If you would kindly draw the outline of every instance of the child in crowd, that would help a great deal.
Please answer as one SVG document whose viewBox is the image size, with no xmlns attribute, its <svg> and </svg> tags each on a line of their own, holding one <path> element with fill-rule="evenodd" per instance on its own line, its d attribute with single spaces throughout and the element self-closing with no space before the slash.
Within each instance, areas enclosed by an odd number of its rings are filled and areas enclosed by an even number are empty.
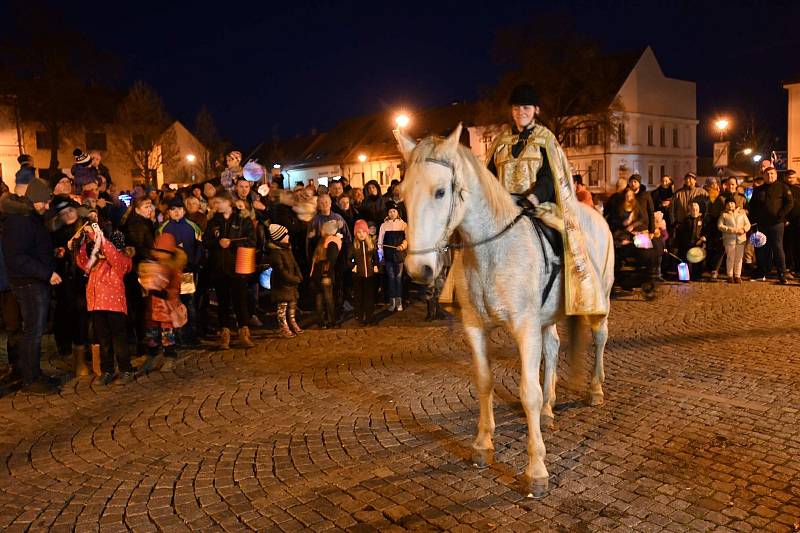
<svg viewBox="0 0 800 533">
<path fill-rule="evenodd" d="M 378 272 L 378 260 L 377 249 L 373 239 L 369 233 L 369 228 L 365 220 L 357 220 L 354 225 L 355 240 L 349 254 L 349 263 L 353 264 L 352 270 L 354 277 L 355 315 L 361 325 L 371 324 L 375 306 L 375 276 Z"/>
<path fill-rule="evenodd" d="M 338 327 L 336 314 L 334 282 L 336 278 L 335 271 L 336 262 L 342 247 L 342 235 L 339 231 L 340 220 L 333 219 L 323 223 L 321 229 L 321 235 L 313 255 L 311 271 L 311 281 L 316 294 L 316 307 L 321 327 L 325 329 L 330 326 Z"/>
<path fill-rule="evenodd" d="M 406 235 L 406 223 L 400 218 L 397 204 L 390 200 L 387 204 L 387 217 L 380 227 L 378 243 L 379 257 L 383 258 L 386 276 L 387 294 L 389 301 L 389 311 L 402 311 L 402 285 L 403 263 L 407 246 Z"/>
<path fill-rule="evenodd" d="M 689 216 L 681 223 L 677 225 L 676 234 L 676 243 L 679 257 L 683 258 L 687 258 L 687 252 L 694 247 L 705 247 L 706 239 L 705 232 L 704 217 L 700 203 L 692 202 L 689 208 Z M 697 263 L 690 264 L 690 277 L 694 280 L 701 280 L 704 269 L 704 260 Z"/>
<path fill-rule="evenodd" d="M 147 372 L 161 367 L 164 371 L 173 368 L 177 357 L 175 335 L 175 329 L 183 326 L 186 321 L 185 308 L 180 301 L 180 289 L 183 268 L 187 261 L 186 254 L 177 247 L 175 237 L 167 232 L 156 237 L 151 254 L 152 261 L 143 261 L 139 267 L 139 275 L 142 286 L 148 291 L 145 315 L 145 339 L 148 349 L 148 359 L 144 368 Z M 178 319 L 180 308 L 184 310 L 183 319 Z M 165 361 L 159 353 L 159 347 L 163 347 Z"/>
<path fill-rule="evenodd" d="M 729 283 L 741 283 L 741 275 L 745 246 L 747 242 L 747 233 L 750 229 L 751 225 L 747 215 L 743 208 L 737 207 L 735 199 L 731 198 L 725 202 L 725 210 L 720 217 L 717 224 L 718 229 L 722 232 L 722 238 L 726 256 L 727 275 Z"/>
<path fill-rule="evenodd" d="M 269 249 L 270 263 L 272 267 L 271 284 L 271 297 L 277 304 L 277 314 L 281 336 L 288 338 L 292 338 L 303 332 L 296 320 L 296 314 L 298 294 L 298 287 L 302 279 L 302 274 L 292 252 L 289 233 L 287 228 L 278 224 L 270 224 L 268 228 L 269 234 Z"/>
<path fill-rule="evenodd" d="M 121 232 L 115 230 L 107 240 L 97 224 L 83 226 L 83 231 L 87 234 L 89 241 L 79 249 L 76 259 L 77 265 L 89 275 L 86 287 L 86 303 L 94 329 L 94 334 L 100 346 L 100 364 L 102 373 L 98 380 L 101 385 L 109 385 L 115 378 L 115 358 L 119 373 L 118 384 L 126 384 L 134 379 L 127 339 L 127 306 L 124 283 L 124 277 L 131 270 L 132 260 L 121 251 L 125 248 L 124 237 Z M 91 252 L 86 253 L 90 242 L 92 247 Z"/>
</svg>

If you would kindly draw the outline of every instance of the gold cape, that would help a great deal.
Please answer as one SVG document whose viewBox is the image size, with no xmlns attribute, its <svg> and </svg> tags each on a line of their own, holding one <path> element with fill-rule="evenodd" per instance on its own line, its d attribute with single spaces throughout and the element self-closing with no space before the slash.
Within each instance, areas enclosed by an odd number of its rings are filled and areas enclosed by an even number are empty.
<svg viewBox="0 0 800 533">
<path fill-rule="evenodd" d="M 608 313 L 608 302 L 599 277 L 589 258 L 577 210 L 581 208 L 575 193 L 571 170 L 568 160 L 553 133 L 543 125 L 535 124 L 533 133 L 529 136 L 525 147 L 518 158 L 511 157 L 511 147 L 518 139 L 509 126 L 504 127 L 493 143 L 488 155 L 494 159 L 499 181 L 511 193 L 520 194 L 529 190 L 534 185 L 537 172 L 543 162 L 540 149 L 545 149 L 553 178 L 557 204 L 560 209 L 565 229 L 561 233 L 564 246 L 565 311 L 567 315 L 604 315 Z"/>
</svg>

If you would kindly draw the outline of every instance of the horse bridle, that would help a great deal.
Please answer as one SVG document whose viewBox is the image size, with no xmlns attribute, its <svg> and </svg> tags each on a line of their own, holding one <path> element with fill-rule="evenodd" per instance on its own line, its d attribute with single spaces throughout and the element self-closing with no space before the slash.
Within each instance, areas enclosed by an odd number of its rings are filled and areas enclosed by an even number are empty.
<svg viewBox="0 0 800 533">
<path fill-rule="evenodd" d="M 414 255 L 430 253 L 436 253 L 438 254 L 457 249 L 468 249 L 483 245 L 498 239 L 508 231 L 524 217 L 533 214 L 524 209 L 508 224 L 496 234 L 490 237 L 475 242 L 467 243 L 463 242 L 457 243 L 448 242 L 450 234 L 455 230 L 450 228 L 454 212 L 456 208 L 456 178 L 455 167 L 452 161 L 437 158 L 427 157 L 423 162 L 436 164 L 449 169 L 451 173 L 451 198 L 447 221 L 444 227 L 442 235 L 435 246 L 430 248 L 411 250 L 407 250 L 407 255 Z M 440 244 L 444 241 L 444 245 Z"/>
</svg>

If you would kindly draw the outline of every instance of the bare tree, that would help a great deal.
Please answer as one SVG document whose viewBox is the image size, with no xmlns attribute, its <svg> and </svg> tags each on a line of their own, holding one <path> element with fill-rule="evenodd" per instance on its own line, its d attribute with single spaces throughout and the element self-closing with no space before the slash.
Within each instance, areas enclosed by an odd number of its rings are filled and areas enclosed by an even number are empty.
<svg viewBox="0 0 800 533">
<path fill-rule="evenodd" d="M 197 113 L 195 121 L 194 133 L 198 139 L 204 146 L 206 150 L 201 161 L 199 166 L 204 180 L 211 179 L 216 176 L 221 172 L 224 161 L 224 157 L 227 143 L 221 139 L 217 129 L 212 115 L 206 105 L 204 104 Z"/>
<path fill-rule="evenodd" d="M 508 70 L 499 83 L 485 91 L 487 97 L 480 109 L 482 122 L 498 124 L 508 121 L 507 97 L 516 84 L 529 81 L 536 88 L 540 101 L 540 121 L 552 131 L 560 143 L 565 143 L 568 137 L 584 130 L 599 130 L 600 139 L 612 140 L 617 137 L 619 123 L 625 119 L 622 103 L 615 97 L 626 75 L 623 71 L 631 66 L 628 57 L 615 57 L 604 54 L 597 42 L 571 29 L 569 20 L 555 13 L 546 20 L 536 19 L 525 24 L 507 29 L 498 35 L 495 53 L 498 61 Z"/>
<path fill-rule="evenodd" d="M 156 185 L 158 169 L 163 166 L 169 166 L 177 161 L 179 157 L 175 129 L 170 127 L 172 120 L 165 110 L 163 101 L 153 88 L 141 81 L 137 81 L 122 101 L 118 107 L 116 121 L 124 133 L 123 147 L 133 166 L 148 185 Z"/>
</svg>

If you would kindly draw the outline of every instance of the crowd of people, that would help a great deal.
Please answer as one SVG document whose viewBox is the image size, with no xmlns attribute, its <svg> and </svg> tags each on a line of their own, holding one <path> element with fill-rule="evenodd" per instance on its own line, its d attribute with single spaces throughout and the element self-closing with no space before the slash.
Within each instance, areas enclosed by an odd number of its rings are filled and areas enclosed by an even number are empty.
<svg viewBox="0 0 800 533">
<path fill-rule="evenodd" d="M 741 283 L 747 271 L 752 281 L 764 281 L 773 276 L 783 285 L 800 273 L 800 183 L 793 169 L 785 171 L 781 177 L 770 161 L 765 161 L 759 175 L 749 188 L 734 176 L 721 180 L 708 177 L 701 188 L 696 175 L 690 172 L 684 175 L 683 186 L 675 191 L 671 177 L 663 175 L 660 186 L 647 192 L 638 173 L 619 180 L 617 192 L 609 198 L 604 208 L 604 214 L 613 233 L 617 258 L 617 275 L 628 257 L 647 270 L 653 280 L 664 280 L 663 276 L 677 275 L 679 263 L 687 263 L 689 280 L 716 280 L 723 276 L 731 283 Z"/>
<path fill-rule="evenodd" d="M 254 346 L 250 329 L 263 327 L 266 317 L 275 312 L 277 334 L 289 338 L 305 332 L 301 326 L 316 323 L 320 328 L 337 327 L 350 318 L 365 326 L 374 323 L 379 305 L 386 312 L 401 312 L 409 298 L 409 284 L 403 273 L 406 238 L 405 210 L 395 180 L 384 195 L 378 181 L 369 181 L 363 189 L 350 186 L 346 178 L 335 179 L 327 186 L 303 183 L 286 190 L 279 172 L 254 182 L 241 165 L 241 153 L 231 152 L 220 178 L 179 189 L 166 185 L 159 190 L 137 186 L 131 191 L 118 191 L 99 155 L 76 150 L 71 176 L 61 176 L 53 183 L 40 178 L 30 156 L 20 156 L 14 191 L 4 190 L 0 202 L 2 241 L 0 264 L 0 302 L 8 339 L 9 366 L 2 380 L 6 386 L 17 383 L 24 391 L 44 394 L 58 392 L 60 380 L 41 372 L 42 338 L 51 323 L 58 352 L 50 362 L 83 377 L 95 372 L 97 385 L 127 384 L 139 373 L 173 368 L 179 350 L 212 339 L 220 349 Z M 426 292 L 429 321 L 444 318 L 434 290 Z"/>
</svg>

